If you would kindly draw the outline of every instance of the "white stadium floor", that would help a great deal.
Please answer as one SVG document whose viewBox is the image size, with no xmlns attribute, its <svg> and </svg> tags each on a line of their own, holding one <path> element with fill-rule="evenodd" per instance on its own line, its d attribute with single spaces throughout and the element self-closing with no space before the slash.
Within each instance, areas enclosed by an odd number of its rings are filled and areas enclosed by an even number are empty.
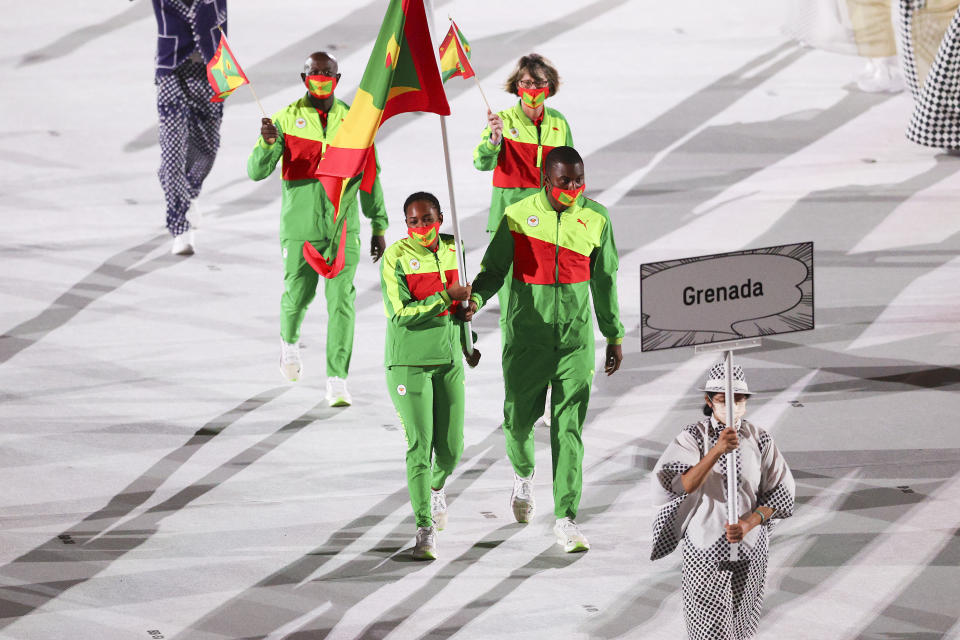
<svg viewBox="0 0 960 640">
<path fill-rule="evenodd" d="M 552 540 L 548 433 L 538 429 L 537 517 L 526 527 L 513 522 L 507 503 L 513 477 L 500 431 L 502 388 L 496 311 L 477 316 L 482 365 L 467 373 L 466 451 L 450 483 L 450 521 L 433 564 L 408 561 L 415 527 L 405 485 L 403 436 L 386 390 L 382 361 L 384 322 L 377 268 L 364 258 L 357 274 L 357 336 L 350 379 L 355 405 L 334 411 L 324 403 L 324 304 L 315 302 L 304 325 L 305 379 L 292 386 L 277 371 L 281 265 L 278 239 L 279 177 L 255 184 L 245 177 L 245 160 L 258 135 L 260 114 L 245 87 L 227 100 L 218 160 L 203 190 L 196 256 L 171 257 L 159 185 L 153 62 L 156 29 L 148 1 L 9 3 L 0 32 L 0 164 L 0 426 L 0 637 L 21 640 L 312 638 L 683 638 L 679 555 L 650 562 L 651 465 L 680 427 L 699 418 L 699 386 L 713 357 L 685 349 L 640 353 L 639 264 L 646 262 L 813 240 L 816 248 L 816 330 L 770 338 L 738 357 L 756 391 L 747 416 L 772 433 L 798 478 L 798 509 L 774 532 L 760 638 L 924 640 L 960 636 L 960 430 L 948 425 L 960 415 L 960 257 L 960 159 L 909 143 L 902 135 L 913 105 L 910 96 L 860 93 L 852 82 L 863 61 L 802 47 L 781 35 L 782 3 L 749 1 L 435 2 L 438 23 L 452 13 L 473 46 L 473 60 L 487 94 L 499 109 L 512 101 L 499 87 L 519 55 L 535 50 L 555 61 L 566 84 L 548 104 L 566 114 L 586 164 L 588 194 L 610 208 L 621 259 L 619 286 L 626 334 L 622 372 L 597 377 L 585 431 L 585 486 L 579 519 L 594 548 L 568 557 Z M 386 5 L 380 1 L 231 1 L 230 44 L 271 113 L 302 95 L 299 68 L 308 52 L 327 48 L 339 57 L 343 77 L 337 95 L 351 99 Z M 407 114 L 390 120 L 377 138 L 391 225 L 388 242 L 404 236 L 400 206 L 408 193 L 425 188 L 447 202 L 437 116 Z M 490 175 L 473 170 L 470 154 L 486 118 L 473 80 L 448 83 L 455 184 L 471 273 L 483 255 Z"/>
</svg>

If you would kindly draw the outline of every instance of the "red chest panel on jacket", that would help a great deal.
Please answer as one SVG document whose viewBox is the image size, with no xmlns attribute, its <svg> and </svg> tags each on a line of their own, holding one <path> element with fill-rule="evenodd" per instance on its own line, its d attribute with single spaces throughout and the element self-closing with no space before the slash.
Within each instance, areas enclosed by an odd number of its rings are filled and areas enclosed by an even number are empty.
<svg viewBox="0 0 960 640">
<path fill-rule="evenodd" d="M 563 247 L 559 247 L 555 244 L 512 231 L 514 241 L 514 253 L 513 276 L 516 280 L 530 284 L 568 284 L 590 280 L 590 257 Z M 555 279 L 555 268 L 559 277 Z"/>
<path fill-rule="evenodd" d="M 523 143 L 504 138 L 493 178 L 493 186 L 503 188 L 540 188 L 540 167 L 536 167 L 538 145 L 529 143 Z M 555 147 L 547 146 L 542 146 L 542 159 Z"/>
<path fill-rule="evenodd" d="M 452 269 L 445 272 L 445 281 L 441 281 L 440 273 L 436 271 L 425 273 L 415 273 L 406 275 L 407 286 L 414 297 L 419 300 L 423 300 L 434 294 L 441 292 L 446 289 L 446 283 L 451 282 L 456 282 L 458 275 L 457 269 Z M 459 302 L 455 300 L 450 308 L 437 315 L 441 316 L 449 314 L 451 310 L 455 311 Z"/>
</svg>

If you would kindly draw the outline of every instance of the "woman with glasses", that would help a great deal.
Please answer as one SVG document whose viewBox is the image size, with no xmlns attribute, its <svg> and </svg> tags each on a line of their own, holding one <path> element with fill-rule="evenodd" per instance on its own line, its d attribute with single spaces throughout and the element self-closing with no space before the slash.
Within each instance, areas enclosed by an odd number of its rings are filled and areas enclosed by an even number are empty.
<svg viewBox="0 0 960 640">
<path fill-rule="evenodd" d="M 726 371 L 722 361 L 711 368 L 704 388 L 704 419 L 684 428 L 662 454 L 652 474 L 656 515 L 653 525 L 653 560 L 669 555 L 683 539 L 682 597 L 687 631 L 692 640 L 739 640 L 753 636 L 758 629 L 766 572 L 768 537 L 774 521 L 792 515 L 796 485 L 786 462 L 767 432 L 743 419 L 750 394 L 741 366 L 733 366 L 734 428 L 726 427 Z M 738 485 L 736 501 L 740 521 L 733 525 L 727 523 L 726 455 L 735 455 Z M 738 543 L 739 560 L 730 562 L 730 543 Z"/>
<path fill-rule="evenodd" d="M 473 152 L 474 165 L 479 171 L 493 171 L 493 187 L 487 229 L 491 235 L 496 231 L 506 207 L 542 189 L 544 185 L 543 159 L 554 147 L 574 145 L 568 122 L 560 112 L 545 106 L 546 98 L 557 94 L 560 82 L 557 70 L 547 59 L 533 52 L 520 59 L 504 86 L 506 92 L 519 98 L 514 106 L 496 113 L 488 112 L 488 125 L 483 131 L 480 142 Z M 501 311 L 506 308 L 506 286 L 499 293 Z"/>
</svg>

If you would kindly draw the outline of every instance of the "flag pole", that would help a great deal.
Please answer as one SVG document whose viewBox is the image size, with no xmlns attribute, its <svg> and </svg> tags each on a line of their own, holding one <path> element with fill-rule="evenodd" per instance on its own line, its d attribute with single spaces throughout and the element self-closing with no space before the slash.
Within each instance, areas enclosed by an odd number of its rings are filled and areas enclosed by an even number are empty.
<svg viewBox="0 0 960 640">
<path fill-rule="evenodd" d="M 252 86 L 252 82 L 250 82 L 248 77 L 248 85 L 253 96 L 260 110 L 263 117 L 266 118 L 270 118 L 266 114 L 264 109 L 258 98 L 258 97 Z"/>
<path fill-rule="evenodd" d="M 467 281 L 465 261 L 461 239 L 459 222 L 456 212 L 455 199 L 446 122 L 446 116 L 440 115 L 440 124 L 450 205 L 451 221 L 454 233 L 455 253 L 458 265 L 458 281 L 460 285 L 466 285 Z M 433 34 L 434 30 L 433 17 L 433 5 L 432 0 L 425 0 L 425 11 L 430 32 L 431 45 L 433 46 L 434 56 L 438 57 L 438 49 L 433 44 Z M 472 355 L 474 350 L 471 322 L 464 322 L 466 350 L 468 355 Z M 439 69 L 439 59 L 437 61 Z"/>
</svg>

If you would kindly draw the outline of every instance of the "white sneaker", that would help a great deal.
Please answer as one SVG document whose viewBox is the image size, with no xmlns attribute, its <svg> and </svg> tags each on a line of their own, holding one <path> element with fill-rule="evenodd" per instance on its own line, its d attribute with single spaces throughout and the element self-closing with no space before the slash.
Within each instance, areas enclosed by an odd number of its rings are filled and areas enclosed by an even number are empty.
<svg viewBox="0 0 960 640">
<path fill-rule="evenodd" d="M 327 377 L 326 398 L 331 407 L 345 407 L 351 405 L 352 399 L 347 389 L 347 383 L 346 379 L 337 377 Z"/>
<path fill-rule="evenodd" d="M 862 91 L 874 93 L 881 93 L 885 92 L 896 93 L 904 90 L 905 86 L 899 67 L 899 63 L 896 55 L 888 58 L 869 58 L 864 70 L 857 79 L 857 85 Z"/>
<path fill-rule="evenodd" d="M 436 527 L 421 527 L 417 530 L 415 546 L 412 551 L 412 558 L 419 560 L 434 560 L 437 556 Z"/>
<path fill-rule="evenodd" d="M 438 531 L 445 530 L 447 523 L 447 508 L 445 492 L 445 487 L 438 490 L 431 489 L 431 515 L 434 526 Z"/>
<path fill-rule="evenodd" d="M 569 517 L 557 519 L 554 529 L 554 533 L 556 537 L 558 544 L 562 545 L 567 553 L 586 551 L 590 549 L 589 543 L 577 524 Z"/>
<path fill-rule="evenodd" d="M 536 428 L 545 429 L 549 429 L 551 426 L 551 419 L 549 414 L 546 414 L 537 419 L 534 426 Z"/>
<path fill-rule="evenodd" d="M 287 343 L 281 337 L 281 348 L 280 369 L 283 376 L 290 382 L 296 382 L 302 374 L 302 363 L 298 343 L 295 344 Z"/>
<path fill-rule="evenodd" d="M 517 522 L 526 523 L 532 518 L 535 508 L 535 502 L 533 494 L 533 487 L 532 482 L 534 474 L 527 478 L 521 477 L 515 473 L 514 485 L 510 501 L 511 508 Z"/>
<path fill-rule="evenodd" d="M 192 230 L 189 230 L 181 234 L 173 237 L 173 241 L 171 249 L 171 254 L 185 256 L 192 255 L 195 253 L 194 246 L 194 235 Z"/>
</svg>

